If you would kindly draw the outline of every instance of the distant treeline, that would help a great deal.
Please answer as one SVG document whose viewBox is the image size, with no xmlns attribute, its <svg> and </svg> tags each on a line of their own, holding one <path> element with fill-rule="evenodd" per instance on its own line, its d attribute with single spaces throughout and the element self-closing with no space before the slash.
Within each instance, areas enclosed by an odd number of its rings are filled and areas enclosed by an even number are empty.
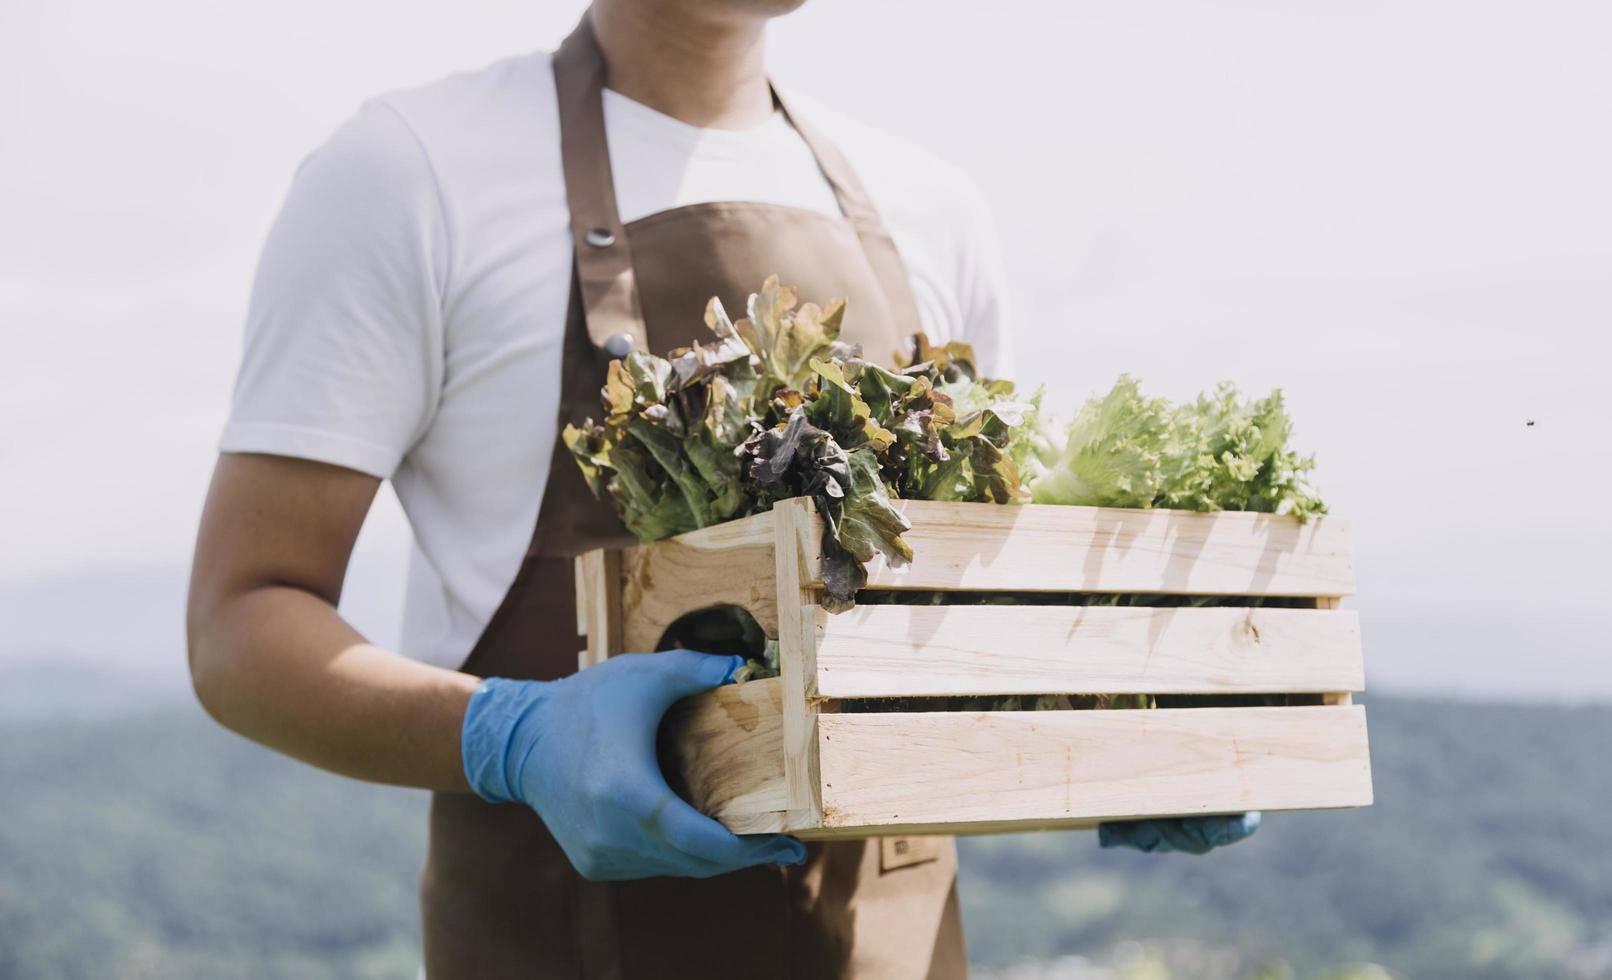
<svg viewBox="0 0 1612 980">
<path fill-rule="evenodd" d="M 963 842 L 964 896 L 972 957 L 984 966 L 1079 953 L 1103 960 L 1123 940 L 1145 940 L 1159 949 L 1191 949 L 1233 976 L 1315 976 L 1346 962 L 1373 961 L 1415 978 L 1612 977 L 1612 765 L 1612 711 L 1426 702 L 1375 697 L 1368 700 L 1378 805 L 1359 812 L 1273 815 L 1252 841 L 1204 858 L 1100 852 L 1091 834 L 1030 835 Z M 417 968 L 416 885 L 424 838 L 424 794 L 353 783 L 307 769 L 225 733 L 191 708 L 175 706 L 150 713 L 68 722 L 0 721 L 0 977 L 15 980 L 123 977 L 412 978 Z"/>
</svg>

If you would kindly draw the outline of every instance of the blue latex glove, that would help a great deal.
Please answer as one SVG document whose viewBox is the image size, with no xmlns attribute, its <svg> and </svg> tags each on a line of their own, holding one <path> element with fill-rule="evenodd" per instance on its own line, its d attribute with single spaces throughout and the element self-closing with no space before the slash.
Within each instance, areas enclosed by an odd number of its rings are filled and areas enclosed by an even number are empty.
<svg viewBox="0 0 1612 980">
<path fill-rule="evenodd" d="M 1129 848 L 1145 852 L 1176 852 L 1203 854 L 1217 847 L 1233 844 L 1253 834 L 1259 827 L 1261 816 L 1257 811 L 1238 815 L 1177 818 L 1103 823 L 1099 825 L 1099 843 L 1102 848 Z"/>
<path fill-rule="evenodd" d="M 618 880 L 660 876 L 708 877 L 756 865 L 802 863 L 805 847 L 789 835 L 735 835 L 688 805 L 669 789 L 656 760 L 656 733 L 664 713 L 677 700 L 727 683 L 744 660 L 674 649 L 663 653 L 621 655 L 559 680 L 543 682 L 487 679 L 472 694 L 462 729 L 462 759 L 471 788 L 486 801 L 526 803 L 537 812 L 579 873 L 592 880 Z"/>
</svg>

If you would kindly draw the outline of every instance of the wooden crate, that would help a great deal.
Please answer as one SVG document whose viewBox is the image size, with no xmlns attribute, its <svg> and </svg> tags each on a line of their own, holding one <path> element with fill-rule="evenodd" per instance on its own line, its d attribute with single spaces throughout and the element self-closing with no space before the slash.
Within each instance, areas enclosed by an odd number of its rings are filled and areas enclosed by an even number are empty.
<svg viewBox="0 0 1612 980">
<path fill-rule="evenodd" d="M 781 646 L 781 677 L 726 687 L 676 705 L 665 729 L 692 802 L 736 832 L 788 831 L 809 839 L 934 832 L 971 833 L 1086 827 L 1106 819 L 1368 805 L 1372 797 L 1364 709 L 1349 698 L 1364 685 L 1357 616 L 1336 606 L 1354 588 L 1348 524 L 1332 516 L 1304 523 L 1271 515 L 905 501 L 915 561 L 898 570 L 877 559 L 869 569 L 869 589 L 905 591 L 1186 594 L 1312 598 L 1314 608 L 864 604 L 844 614 L 829 615 L 816 604 L 822 525 L 807 501 L 794 499 L 770 512 L 624 551 L 592 552 L 577 560 L 579 617 L 587 637 L 584 665 L 625 650 L 653 650 L 674 619 L 719 603 L 745 607 Z M 1285 706 L 1026 711 L 881 711 L 875 699 L 1036 693 L 1194 695 L 1290 694 Z"/>
</svg>

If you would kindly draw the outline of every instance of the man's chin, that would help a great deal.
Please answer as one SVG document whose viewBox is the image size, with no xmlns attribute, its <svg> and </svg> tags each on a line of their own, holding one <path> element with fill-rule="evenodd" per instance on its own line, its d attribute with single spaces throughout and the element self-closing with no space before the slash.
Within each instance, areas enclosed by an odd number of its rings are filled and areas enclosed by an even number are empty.
<svg viewBox="0 0 1612 980">
<path fill-rule="evenodd" d="M 733 8 L 742 9 L 753 14 L 768 17 L 778 17 L 794 11 L 804 4 L 807 0 L 716 0 Z"/>
</svg>

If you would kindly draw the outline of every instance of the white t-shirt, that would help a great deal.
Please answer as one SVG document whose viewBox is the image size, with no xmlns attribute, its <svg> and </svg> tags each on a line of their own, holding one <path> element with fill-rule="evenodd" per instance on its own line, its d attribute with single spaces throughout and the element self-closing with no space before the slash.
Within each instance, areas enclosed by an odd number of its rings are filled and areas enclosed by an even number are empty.
<svg viewBox="0 0 1612 980">
<path fill-rule="evenodd" d="M 371 101 L 302 164 L 264 249 L 250 304 L 244 356 L 221 449 L 308 458 L 391 479 L 414 532 L 402 644 L 405 655 L 449 667 L 461 664 L 512 582 L 536 520 L 555 438 L 562 344 L 572 268 L 572 242 L 560 157 L 558 117 L 550 56 L 533 54 Z M 1006 374 L 1005 290 L 993 228 L 980 196 L 961 172 L 912 146 L 808 105 L 802 109 L 851 161 L 878 207 L 908 267 L 924 329 L 935 339 L 973 342 L 987 372 Z M 746 199 L 839 213 L 833 196 L 803 141 L 779 114 L 747 131 L 700 130 L 607 91 L 603 111 L 622 221 L 701 201 Z"/>
</svg>

